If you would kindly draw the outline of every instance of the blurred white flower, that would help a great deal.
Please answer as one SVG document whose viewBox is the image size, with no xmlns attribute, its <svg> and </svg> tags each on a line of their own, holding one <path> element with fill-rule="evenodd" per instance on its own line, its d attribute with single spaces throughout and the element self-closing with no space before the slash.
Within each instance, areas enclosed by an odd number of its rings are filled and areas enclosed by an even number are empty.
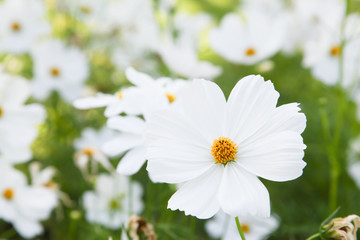
<svg viewBox="0 0 360 240">
<path fill-rule="evenodd" d="M 258 178 L 259 177 L 274 181 L 285 181 L 292 180 L 300 176 L 306 164 L 303 160 L 305 146 L 301 135 L 306 125 L 306 118 L 296 103 L 288 104 L 276 107 L 279 94 L 270 81 L 265 82 L 262 77 L 251 75 L 240 80 L 233 89 L 227 102 L 219 86 L 214 83 L 204 80 L 194 80 L 191 85 L 183 90 L 176 108 L 170 108 L 153 113 L 147 125 L 146 131 L 148 164 L 147 169 L 152 180 L 159 182 L 174 183 L 184 183 L 169 200 L 168 207 L 173 210 L 178 209 L 199 218 L 210 218 L 220 209 L 233 216 L 255 215 L 265 217 L 270 216 L 270 203 L 268 191 Z"/>
<path fill-rule="evenodd" d="M 68 102 L 71 102 L 80 96 L 84 91 L 84 83 L 89 75 L 89 66 L 85 55 L 78 49 L 74 47 L 67 47 L 63 42 L 56 40 L 43 42 L 38 44 L 32 49 L 31 53 L 34 63 L 34 78 L 32 84 L 34 96 L 42 101 L 48 97 L 52 90 L 58 91 L 62 98 Z"/>
<path fill-rule="evenodd" d="M 95 27 L 105 16 L 105 9 L 108 4 L 108 2 L 106 1 L 92 0 L 72 0 L 67 2 L 69 6 L 72 11 L 74 17 L 84 22 L 91 27 Z"/>
<path fill-rule="evenodd" d="M 318 35 L 317 39 L 307 42 L 304 46 L 304 56 L 303 65 L 310 68 L 314 77 L 329 85 L 333 85 L 339 82 L 341 77 L 343 87 L 352 87 L 360 78 L 360 34 L 356 38 L 357 25 L 349 26 L 350 24 L 346 26 L 346 34 L 345 38 L 349 36 L 346 40 L 345 45 L 341 47 L 342 38 L 340 35 L 340 29 L 332 31 L 325 31 Z M 348 22 L 350 23 L 354 20 L 356 20 L 355 16 L 351 16 L 352 21 Z M 341 63 L 343 68 L 341 76 L 340 69 Z M 343 53 L 343 63 L 340 59 Z M 360 22 L 358 17 L 356 21 Z"/>
<path fill-rule="evenodd" d="M 8 165 L 0 164 L 0 208 L 0 218 L 8 222 L 12 223 L 16 231 L 24 238 L 31 238 L 42 233 L 43 229 L 40 223 L 40 221 L 46 220 L 49 216 L 52 210 L 56 205 L 57 199 L 55 193 L 46 188 L 39 186 L 30 186 L 27 184 L 26 177 L 20 171 L 16 170 Z"/>
<path fill-rule="evenodd" d="M 75 155 L 75 162 L 76 164 L 85 176 L 89 176 L 88 170 L 89 166 L 89 162 L 93 173 L 97 173 L 97 163 L 99 163 L 106 169 L 111 172 L 113 168 L 109 160 L 105 154 L 101 150 L 101 146 L 107 141 L 114 137 L 115 132 L 105 127 L 98 131 L 94 130 L 96 129 L 88 128 L 84 129 L 80 138 L 74 141 L 74 146 L 77 151 Z"/>
<path fill-rule="evenodd" d="M 143 204 L 141 199 L 142 195 L 142 188 L 140 184 L 136 182 L 130 182 L 128 178 L 117 174 L 113 176 L 104 174 L 100 174 L 96 182 L 95 191 L 88 191 L 84 193 L 83 198 L 84 207 L 86 211 L 86 219 L 91 223 L 97 223 L 112 229 L 119 229 L 121 225 L 127 223 L 131 213 L 139 214 L 143 208 Z"/>
<path fill-rule="evenodd" d="M 321 32 L 332 32 L 336 31 L 340 28 L 345 12 L 345 1 L 341 0 L 291 0 L 292 14 L 293 18 L 294 17 L 297 24 L 293 29 L 287 29 L 289 30 L 301 33 L 296 35 L 301 38 L 299 41 L 301 44 L 307 41 L 312 40 L 316 41 L 316 40 Z"/>
<path fill-rule="evenodd" d="M 170 70 L 179 75 L 189 78 L 202 78 L 213 79 L 220 75 L 223 70 L 207 61 L 201 61 L 198 57 L 198 47 L 200 39 L 200 35 L 210 26 L 211 22 L 210 16 L 204 13 L 199 13 L 195 15 L 192 15 L 181 12 L 174 16 L 174 27 L 177 33 L 176 39 L 173 39 L 172 28 L 168 29 L 164 38 L 159 45 L 159 49 L 158 51 L 162 59 Z"/>
<path fill-rule="evenodd" d="M 264 14 L 260 11 L 251 10 L 243 12 L 243 16 L 233 13 L 227 14 L 222 20 L 219 27 L 212 29 L 209 35 L 209 42 L 211 47 L 215 52 L 229 61 L 236 63 L 250 65 L 254 64 L 271 57 L 281 49 L 285 40 L 285 27 L 283 15 L 269 16 Z"/>
<path fill-rule="evenodd" d="M 27 0 L 6 0 L 0 3 L 0 52 L 8 52 L 17 54 L 21 54 L 27 52 L 40 36 L 50 33 L 50 25 L 45 20 L 45 7 L 43 1 L 39 0 L 32 0 L 30 5 Z"/>
<path fill-rule="evenodd" d="M 127 87 L 123 88 L 114 94 L 110 94 L 98 93 L 94 96 L 87 97 L 79 99 L 74 102 L 74 106 L 79 109 L 89 109 L 101 107 L 106 107 L 105 116 L 108 117 L 115 116 L 119 114 L 124 113 L 132 115 L 141 115 L 143 112 L 143 107 L 144 103 L 143 96 L 143 91 L 136 87 Z"/>
<path fill-rule="evenodd" d="M 24 105 L 30 95 L 30 87 L 28 82 L 22 78 L 3 73 L 0 68 L 0 162 L 18 163 L 30 160 L 32 156 L 32 152 L 30 148 L 31 143 L 34 141 L 38 134 L 37 126 L 44 121 L 46 113 L 43 107 L 38 104 L 32 104 Z"/>
<path fill-rule="evenodd" d="M 272 232 L 279 226 L 279 222 L 277 218 L 272 216 L 268 218 L 263 218 L 257 217 L 249 216 L 245 218 L 239 218 L 242 230 L 247 240 L 261 240 L 266 239 L 268 235 Z M 223 240 L 241 240 L 237 227 L 236 223 L 234 218 L 228 215 L 221 211 L 219 211 L 212 220 L 207 221 L 205 226 L 207 231 L 211 237 L 216 238 L 220 238 Z"/>
<path fill-rule="evenodd" d="M 102 149 L 108 156 L 116 156 L 127 152 L 122 158 L 117 168 L 118 172 L 125 175 L 132 175 L 139 171 L 139 170 L 146 161 L 146 151 L 144 143 L 145 123 L 151 116 L 154 111 L 168 107 L 171 105 L 176 104 L 178 94 L 189 82 L 180 79 L 174 80 L 167 78 L 160 78 L 156 80 L 145 74 L 137 71 L 131 68 L 127 68 L 126 74 L 129 80 L 143 90 L 143 94 L 144 98 L 143 103 L 143 114 L 145 121 L 141 118 L 133 116 L 118 116 L 112 117 L 108 120 L 107 125 L 110 128 L 121 132 L 117 136 L 103 145 Z"/>
</svg>

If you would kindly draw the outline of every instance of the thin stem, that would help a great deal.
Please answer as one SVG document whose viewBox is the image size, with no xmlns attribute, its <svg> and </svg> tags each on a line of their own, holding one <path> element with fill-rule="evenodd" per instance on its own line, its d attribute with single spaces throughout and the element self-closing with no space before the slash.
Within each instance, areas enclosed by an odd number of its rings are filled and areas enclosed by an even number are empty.
<svg viewBox="0 0 360 240">
<path fill-rule="evenodd" d="M 306 239 L 306 240 L 310 240 L 315 239 L 319 237 L 320 237 L 320 233 L 317 233 L 313 235 Z"/>
<path fill-rule="evenodd" d="M 246 240 L 245 236 L 242 230 L 238 217 L 235 217 L 236 224 L 240 235 L 242 240 Z"/>
</svg>

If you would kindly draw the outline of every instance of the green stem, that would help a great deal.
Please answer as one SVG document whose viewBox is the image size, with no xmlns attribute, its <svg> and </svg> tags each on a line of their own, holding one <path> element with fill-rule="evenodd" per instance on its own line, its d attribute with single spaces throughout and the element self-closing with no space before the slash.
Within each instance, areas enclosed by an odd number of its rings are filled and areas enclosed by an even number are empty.
<svg viewBox="0 0 360 240">
<path fill-rule="evenodd" d="M 245 236 L 241 228 L 241 227 L 238 217 L 235 217 L 236 224 L 240 235 L 242 240 L 246 240 Z"/>
<path fill-rule="evenodd" d="M 320 237 L 320 233 L 317 233 L 313 235 L 306 239 L 306 240 L 310 240 L 315 239 L 319 237 Z"/>
</svg>

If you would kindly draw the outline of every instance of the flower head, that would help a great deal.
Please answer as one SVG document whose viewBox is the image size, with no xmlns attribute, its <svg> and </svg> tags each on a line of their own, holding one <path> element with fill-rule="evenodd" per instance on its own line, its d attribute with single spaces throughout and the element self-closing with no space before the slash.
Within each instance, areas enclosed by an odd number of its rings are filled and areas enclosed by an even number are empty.
<svg viewBox="0 0 360 240">
<path fill-rule="evenodd" d="M 292 180 L 300 176 L 306 163 L 302 160 L 305 147 L 301 135 L 306 125 L 306 119 L 304 114 L 299 112 L 298 104 L 294 103 L 276 107 L 279 95 L 270 81 L 265 82 L 262 77 L 252 75 L 244 78 L 238 82 L 232 91 L 227 102 L 219 86 L 206 80 L 194 80 L 191 85 L 185 88 L 180 96 L 176 107 L 166 109 L 154 113 L 148 121 L 146 132 L 148 167 L 149 175 L 154 181 L 172 183 L 182 183 L 181 187 L 169 200 L 168 207 L 173 210 L 178 209 L 200 218 L 208 218 L 214 215 L 220 208 L 225 212 L 233 216 L 255 215 L 260 216 L 270 216 L 270 205 L 268 191 L 258 178 L 259 177 L 274 181 L 285 181 Z"/>
</svg>

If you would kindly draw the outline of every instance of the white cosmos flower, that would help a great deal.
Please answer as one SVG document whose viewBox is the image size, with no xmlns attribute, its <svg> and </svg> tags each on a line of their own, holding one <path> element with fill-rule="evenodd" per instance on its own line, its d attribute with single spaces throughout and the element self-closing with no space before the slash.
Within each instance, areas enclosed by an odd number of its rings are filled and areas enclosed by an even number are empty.
<svg viewBox="0 0 360 240">
<path fill-rule="evenodd" d="M 0 52 L 9 52 L 19 54 L 27 52 L 40 36 L 50 33 L 50 25 L 45 20 L 45 8 L 44 3 L 40 0 L 32 0 L 30 5 L 27 0 L 6 0 L 0 3 Z"/>
<path fill-rule="evenodd" d="M 40 221 L 46 220 L 49 216 L 52 210 L 56 205 L 57 199 L 55 193 L 45 187 L 35 186 L 28 186 L 25 175 L 18 171 L 8 165 L 0 164 L 0 218 L 8 222 L 12 223 L 16 231 L 24 238 L 31 238 L 43 232 L 43 227 L 41 226 Z"/>
<path fill-rule="evenodd" d="M 127 87 L 123 88 L 114 94 L 110 94 L 98 93 L 94 96 L 87 97 L 78 99 L 74 102 L 74 106 L 79 109 L 89 109 L 93 108 L 106 107 L 105 112 L 105 116 L 108 117 L 115 116 L 119 114 L 124 113 L 132 115 L 141 115 L 143 112 L 143 107 L 144 103 L 143 96 L 143 90 L 136 87 Z"/>
<path fill-rule="evenodd" d="M 137 71 L 131 68 L 127 68 L 126 74 L 129 80 L 142 89 L 144 98 L 143 109 L 143 113 L 144 119 L 134 116 L 117 116 L 109 118 L 107 125 L 110 128 L 119 131 L 118 135 L 103 145 L 102 150 L 109 156 L 117 156 L 126 153 L 122 158 L 117 168 L 118 172 L 125 175 L 132 175 L 139 171 L 139 170 L 146 161 L 146 152 L 144 139 L 145 127 L 145 123 L 151 116 L 154 111 L 161 109 L 167 108 L 177 103 L 177 97 L 180 92 L 189 82 L 181 79 L 174 80 L 167 78 L 160 78 L 156 80 L 145 74 Z"/>
<path fill-rule="evenodd" d="M 360 79 L 360 35 L 356 35 L 358 25 L 352 24 L 356 19 L 359 23 L 359 17 L 355 15 L 351 15 L 349 18 L 348 24 L 346 24 L 346 43 L 342 48 L 341 45 L 340 29 L 337 31 L 322 31 L 317 39 L 309 41 L 304 44 L 304 56 L 303 65 L 310 68 L 314 77 L 329 85 L 333 85 L 340 81 L 341 73 L 340 75 L 341 54 L 343 54 L 343 66 L 342 85 L 345 87 L 349 87 Z"/>
<path fill-rule="evenodd" d="M 105 8 L 107 5 L 107 1 L 91 0 L 74 0 L 72 1 L 68 1 L 69 6 L 73 13 L 73 16 L 78 19 L 84 22 L 88 25 L 92 27 L 95 25 L 99 24 L 99 23 L 103 17 L 104 18 Z"/>
<path fill-rule="evenodd" d="M 74 47 L 67 47 L 64 43 L 57 40 L 48 41 L 40 43 L 33 48 L 31 53 L 34 61 L 34 70 L 33 89 L 34 97 L 43 100 L 48 97 L 52 90 L 58 91 L 62 98 L 67 101 L 70 102 L 81 96 L 84 90 L 84 84 L 89 74 L 89 69 L 88 62 L 85 55 L 78 49 Z"/>
<path fill-rule="evenodd" d="M 271 57 L 282 48 L 285 38 L 285 27 L 283 15 L 271 16 L 265 15 L 260 11 L 251 10 L 243 12 L 243 16 L 233 13 L 227 14 L 222 20 L 219 27 L 212 29 L 209 35 L 209 39 L 210 47 L 218 54 L 230 62 L 248 65 L 254 64 Z"/>
<path fill-rule="evenodd" d="M 171 28 L 166 31 L 166 34 L 159 47 L 158 51 L 164 62 L 170 70 L 179 75 L 189 78 L 202 78 L 213 79 L 220 75 L 222 71 L 221 67 L 216 66 L 209 62 L 199 60 L 198 55 L 198 47 L 201 34 L 210 26 L 211 22 L 210 16 L 204 13 L 200 13 L 193 15 L 181 12 L 174 16 L 174 27 L 178 33 L 176 39 L 173 39 L 173 29 Z M 183 64 L 179 64 L 180 61 Z"/>
<path fill-rule="evenodd" d="M 286 181 L 295 179 L 302 174 L 302 170 L 306 164 L 303 160 L 305 146 L 301 135 L 306 125 L 306 118 L 296 103 L 288 104 L 276 107 L 279 95 L 270 81 L 265 82 L 261 76 L 250 75 L 237 82 L 227 101 L 219 87 L 214 83 L 204 80 L 194 80 L 190 86 L 183 90 L 176 107 L 153 113 L 148 123 L 146 132 L 147 146 L 148 172 L 153 181 L 171 183 L 183 183 L 169 201 L 168 208 L 174 210 L 178 209 L 199 218 L 210 218 L 221 209 L 228 214 L 235 216 L 255 215 L 265 217 L 270 216 L 270 206 L 269 193 L 258 177 L 274 181 Z"/>
<path fill-rule="evenodd" d="M 87 128 L 84 129 L 80 138 L 74 141 L 74 145 L 77 152 L 75 156 L 75 162 L 81 171 L 82 170 L 85 175 L 87 175 L 88 164 L 90 163 L 93 171 L 96 172 L 97 167 L 97 163 L 100 163 L 103 167 L 109 171 L 114 170 L 109 160 L 105 154 L 101 150 L 101 146 L 107 141 L 114 137 L 115 132 L 107 128 L 103 128 L 97 132 L 95 129 Z"/>
<path fill-rule="evenodd" d="M 0 68 L 0 162 L 18 163 L 30 160 L 32 156 L 32 152 L 30 146 L 37 136 L 38 133 L 37 126 L 45 120 L 45 110 L 40 104 L 30 104 L 26 105 L 24 104 L 30 95 L 30 87 L 28 82 L 22 78 L 3 73 Z"/>
<path fill-rule="evenodd" d="M 130 182 L 127 177 L 115 174 L 114 176 L 103 174 L 98 177 L 96 182 L 95 191 L 88 191 L 84 193 L 83 198 L 84 207 L 86 211 L 86 219 L 91 223 L 97 223 L 112 229 L 118 229 L 129 220 L 129 214 L 134 213 L 139 214 L 143 208 L 143 204 L 141 199 L 142 195 L 142 188 L 140 184 L 136 182 Z M 128 190 L 130 186 L 131 191 Z"/>
<path fill-rule="evenodd" d="M 247 240 L 261 240 L 266 239 L 268 235 L 272 232 L 279 226 L 279 222 L 277 218 L 272 216 L 268 218 L 265 218 L 249 216 L 245 218 L 239 218 L 242 230 Z M 241 240 L 234 218 L 228 215 L 221 211 L 219 211 L 212 220 L 207 221 L 205 226 L 207 231 L 211 237 L 216 238 L 220 238 L 223 240 Z"/>
</svg>

